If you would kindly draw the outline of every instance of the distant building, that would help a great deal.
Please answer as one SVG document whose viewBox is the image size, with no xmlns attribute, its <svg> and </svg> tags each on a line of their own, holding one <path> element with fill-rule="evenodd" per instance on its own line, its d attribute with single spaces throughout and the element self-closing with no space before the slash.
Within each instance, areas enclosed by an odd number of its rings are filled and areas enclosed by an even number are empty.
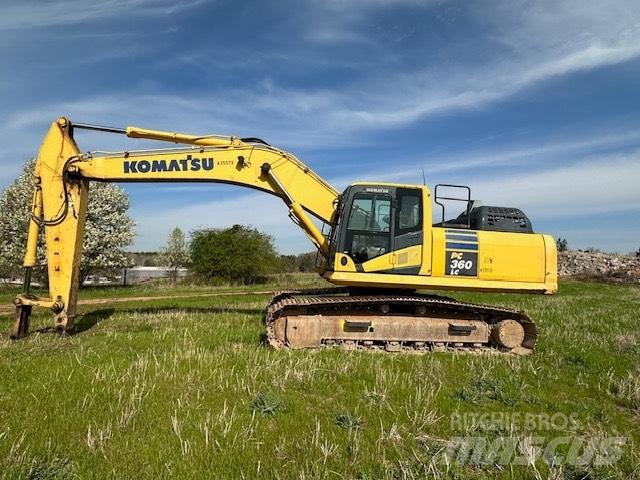
<svg viewBox="0 0 640 480">
<path fill-rule="evenodd" d="M 166 279 L 170 278 L 173 269 L 168 267 L 142 266 L 135 266 L 137 267 L 123 269 L 121 273 L 121 284 L 125 285 L 129 285 L 143 283 L 147 281 L 161 279 Z M 186 277 L 188 270 L 185 268 L 179 268 L 177 271 L 177 277 L 180 278 Z"/>
</svg>

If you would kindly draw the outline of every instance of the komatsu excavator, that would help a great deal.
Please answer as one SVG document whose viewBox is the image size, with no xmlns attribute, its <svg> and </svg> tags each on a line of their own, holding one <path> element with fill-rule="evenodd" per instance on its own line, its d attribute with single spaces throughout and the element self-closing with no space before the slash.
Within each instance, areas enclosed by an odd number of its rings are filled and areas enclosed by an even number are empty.
<svg viewBox="0 0 640 480">
<path fill-rule="evenodd" d="M 35 188 L 24 263 L 25 269 L 24 292 L 15 298 L 16 316 L 12 337 L 17 338 L 27 335 L 33 306 L 51 308 L 57 330 L 72 330 L 78 298 L 80 263 L 90 182 L 213 182 L 249 187 L 282 198 L 294 223 L 303 229 L 320 253 L 319 274 L 338 287 L 277 292 L 272 298 L 265 313 L 266 337 L 271 346 L 295 349 L 337 346 L 347 349 L 368 349 L 385 351 L 486 350 L 525 354 L 531 352 L 537 339 L 535 325 L 524 312 L 492 306 L 471 304 L 419 291 L 442 290 L 552 294 L 557 291 L 557 255 L 555 242 L 550 236 L 534 233 L 530 221 L 518 208 L 482 206 L 472 200 L 469 187 L 438 184 L 432 193 L 425 185 L 367 182 L 350 184 L 341 194 L 293 155 L 257 139 L 211 135 L 197 136 L 131 127 L 123 129 L 77 123 L 61 118 L 53 122 L 38 153 L 34 174 Z M 80 152 L 73 135 L 80 129 L 96 130 L 138 138 L 189 145 L 177 148 L 115 152 Z M 50 298 L 41 298 L 30 294 L 31 270 L 36 264 L 39 229 L 44 228 Z M 445 221 L 445 201 L 462 200 L 467 208 L 454 220 Z M 442 209 L 441 221 L 432 225 L 434 204 Z M 312 216 L 330 228 L 326 235 L 313 223 Z"/>
</svg>

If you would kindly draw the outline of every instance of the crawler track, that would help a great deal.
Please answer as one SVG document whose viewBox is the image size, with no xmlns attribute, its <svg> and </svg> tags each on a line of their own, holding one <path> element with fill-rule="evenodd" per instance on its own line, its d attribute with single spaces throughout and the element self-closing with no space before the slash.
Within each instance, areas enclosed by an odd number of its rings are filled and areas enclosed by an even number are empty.
<svg viewBox="0 0 640 480">
<path fill-rule="evenodd" d="M 536 341 L 536 328 L 531 319 L 523 312 L 497 307 L 459 302 L 450 298 L 432 295 L 398 293 L 394 294 L 371 292 L 351 292 L 346 288 L 330 288 L 282 291 L 274 294 L 266 310 L 265 319 L 268 343 L 275 348 L 317 348 L 340 347 L 351 350 L 369 350 L 422 353 L 435 350 L 494 351 L 525 355 L 531 353 Z"/>
</svg>

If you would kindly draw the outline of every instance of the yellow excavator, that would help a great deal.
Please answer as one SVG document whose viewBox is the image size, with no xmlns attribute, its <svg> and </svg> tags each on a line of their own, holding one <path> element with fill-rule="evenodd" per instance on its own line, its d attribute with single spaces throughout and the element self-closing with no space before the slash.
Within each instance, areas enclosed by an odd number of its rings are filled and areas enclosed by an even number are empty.
<svg viewBox="0 0 640 480">
<path fill-rule="evenodd" d="M 423 291 L 442 290 L 552 294 L 557 291 L 557 246 L 551 236 L 534 233 L 527 215 L 515 208 L 485 206 L 473 200 L 468 186 L 437 185 L 432 193 L 425 185 L 371 182 L 353 183 L 341 193 L 294 156 L 259 139 L 212 135 L 198 136 L 128 127 L 124 129 L 77 123 L 61 117 L 52 124 L 40 148 L 34 173 L 35 187 L 25 258 L 24 290 L 15 298 L 16 318 L 11 337 L 18 338 L 27 335 L 33 306 L 51 308 L 56 328 L 66 332 L 73 328 L 80 282 L 79 271 L 90 182 L 211 182 L 245 186 L 280 197 L 289 209 L 289 216 L 307 235 L 319 252 L 318 272 L 337 287 L 276 292 L 265 312 L 266 339 L 271 346 L 295 349 L 337 346 L 345 349 L 424 352 L 435 350 L 489 350 L 524 354 L 532 352 L 536 339 L 535 325 L 524 312 L 498 307 L 465 303 Z M 79 128 L 185 145 L 177 148 L 112 152 L 80 152 L 73 135 Z M 41 298 L 30 294 L 31 270 L 36 264 L 39 229 L 44 229 L 50 298 Z M 453 201 L 464 202 L 464 211 L 454 219 L 445 220 L 445 205 Z M 441 208 L 441 222 L 433 223 L 432 208 Z M 321 231 L 312 217 L 324 225 Z"/>
</svg>

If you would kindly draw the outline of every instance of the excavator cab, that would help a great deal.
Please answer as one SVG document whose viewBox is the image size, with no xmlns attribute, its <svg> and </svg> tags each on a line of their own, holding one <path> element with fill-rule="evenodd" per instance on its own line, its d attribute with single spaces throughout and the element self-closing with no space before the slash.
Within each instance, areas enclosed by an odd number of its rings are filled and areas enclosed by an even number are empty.
<svg viewBox="0 0 640 480">
<path fill-rule="evenodd" d="M 353 184 L 346 189 L 341 197 L 337 212 L 337 221 L 332 230 L 332 263 L 337 270 L 407 274 L 419 274 L 423 260 L 422 256 L 426 208 L 424 198 L 430 195 L 424 186 L 384 184 Z"/>
<path fill-rule="evenodd" d="M 429 188 L 423 185 L 380 183 L 354 183 L 340 194 L 328 242 L 330 246 L 327 269 L 322 274 L 330 282 L 352 288 L 414 290 L 428 289 L 479 290 L 489 288 L 500 291 L 528 291 L 538 293 L 554 293 L 557 289 L 555 244 L 550 236 L 535 233 L 527 216 L 518 208 L 487 206 L 471 199 L 471 192 L 468 186 L 438 184 L 432 194 Z M 445 204 L 451 201 L 464 204 L 464 211 L 455 218 L 446 220 Z M 434 206 L 440 221 L 432 223 Z"/>
</svg>

